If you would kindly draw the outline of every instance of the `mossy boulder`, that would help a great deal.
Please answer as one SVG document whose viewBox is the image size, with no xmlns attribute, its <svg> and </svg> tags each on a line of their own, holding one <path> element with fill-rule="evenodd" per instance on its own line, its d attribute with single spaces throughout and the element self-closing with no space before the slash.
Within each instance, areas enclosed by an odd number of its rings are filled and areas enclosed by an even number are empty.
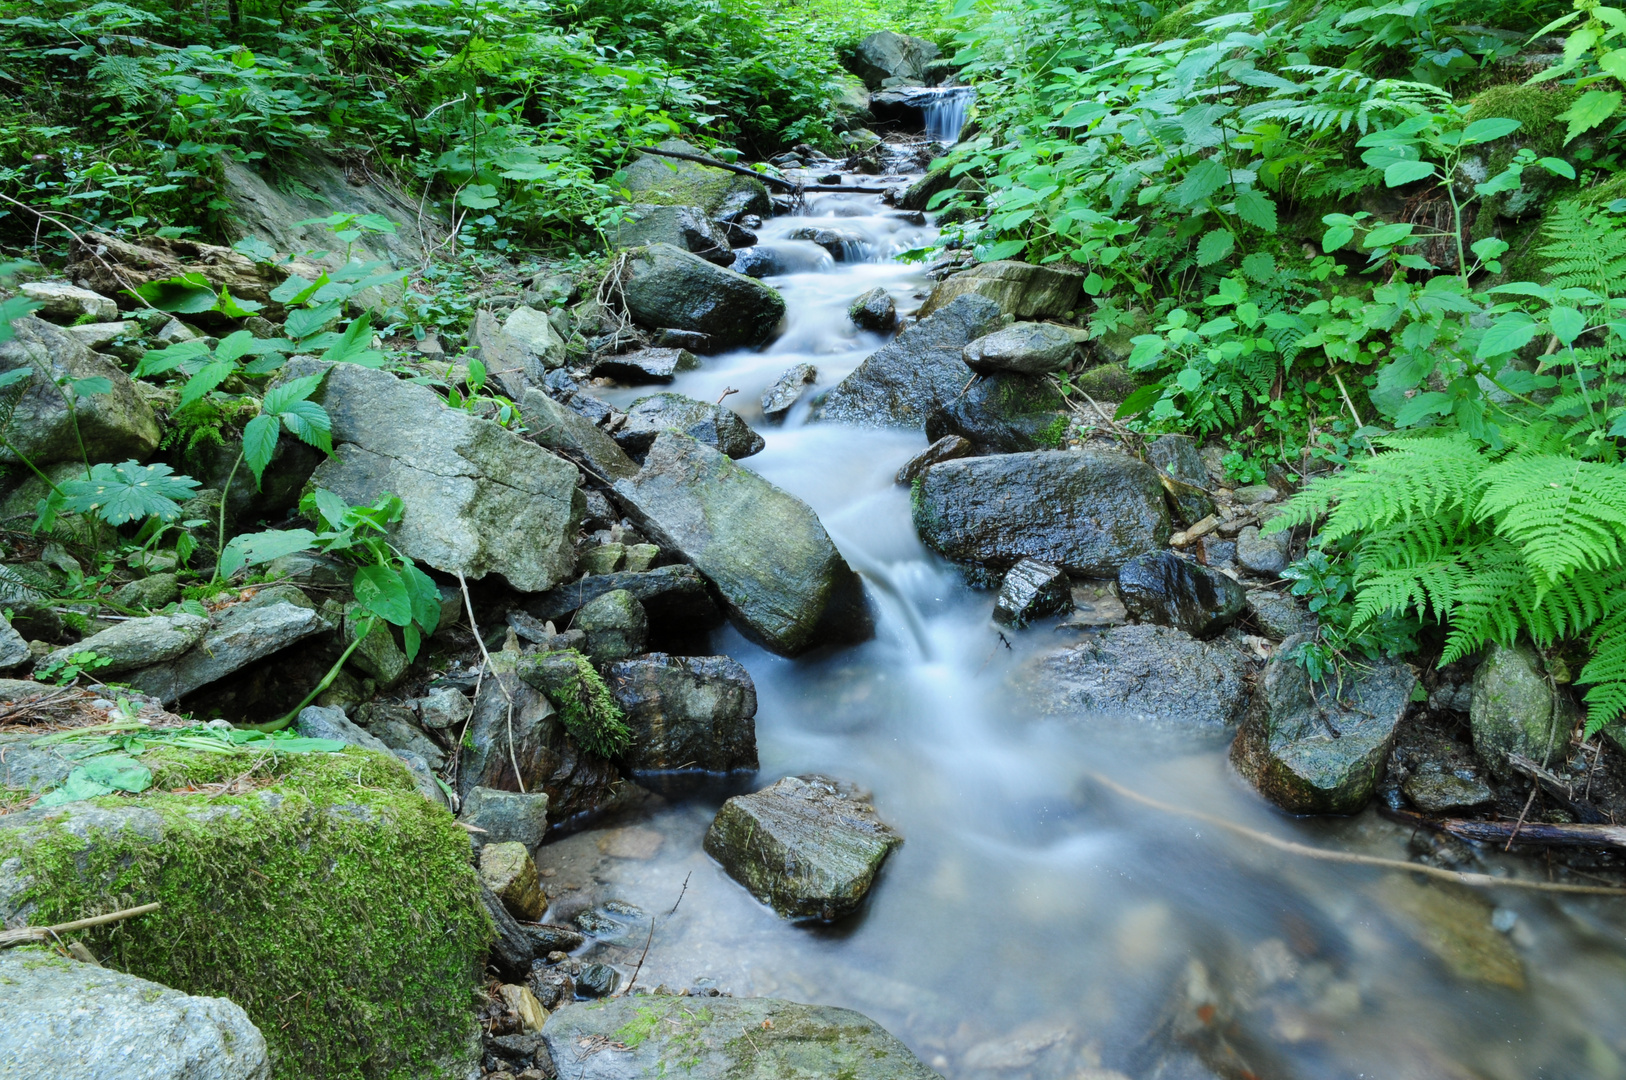
<svg viewBox="0 0 1626 1080">
<path fill-rule="evenodd" d="M 773 211 L 765 185 L 759 180 L 702 164 L 645 153 L 626 168 L 621 182 L 636 204 L 696 207 L 713 217 L 746 214 L 765 216 Z M 658 144 L 654 149 L 705 157 L 699 148 L 679 140 L 671 139 Z"/>
<path fill-rule="evenodd" d="M 1531 646 L 1522 643 L 1512 648 L 1493 644 L 1474 675 L 1470 708 L 1471 732 L 1476 753 L 1496 777 L 1507 779 L 1514 774 L 1507 755 L 1516 754 L 1543 764 L 1550 764 L 1555 756 L 1561 758 L 1567 751 L 1567 724 L 1564 710 L 1559 708 L 1554 690 L 1543 670 L 1539 656 Z"/>
<path fill-rule="evenodd" d="M 932 442 L 949 435 L 958 435 L 970 441 L 978 454 L 1015 453 L 1044 449 L 1058 449 L 1065 441 L 1071 423 L 1066 401 L 1051 379 L 1044 376 L 1006 371 L 999 371 L 976 378 L 962 393 L 937 407 L 927 418 L 924 432 Z"/>
<path fill-rule="evenodd" d="M 473 996 L 493 932 L 469 858 L 469 840 L 446 810 L 421 797 L 400 761 L 356 748 L 333 754 L 281 754 L 260 759 L 155 748 L 140 759 L 154 772 L 154 785 L 142 796 L 104 798 L 0 816 L 0 924 L 52 924 L 154 901 L 163 905 L 156 913 L 77 934 L 109 966 L 190 994 L 224 997 L 241 1006 L 267 1039 L 275 1078 L 463 1077 L 479 1059 Z M 207 786 L 247 775 L 266 785 L 244 794 L 210 794 Z"/>
</svg>

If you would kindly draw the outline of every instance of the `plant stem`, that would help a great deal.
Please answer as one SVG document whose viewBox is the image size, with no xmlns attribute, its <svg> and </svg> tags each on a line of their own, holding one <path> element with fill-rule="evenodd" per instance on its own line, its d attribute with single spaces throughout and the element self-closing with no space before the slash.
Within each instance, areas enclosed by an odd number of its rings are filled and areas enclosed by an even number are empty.
<svg viewBox="0 0 1626 1080">
<path fill-rule="evenodd" d="M 5 436 L 0 435 L 0 443 L 21 461 L 59 497 L 64 494 L 60 488 Z"/>
<path fill-rule="evenodd" d="M 367 616 L 357 624 L 356 636 L 321 680 L 300 703 L 284 716 L 276 720 L 258 724 L 241 724 L 235 725 L 242 729 L 273 733 L 284 729 L 298 717 L 299 713 L 330 686 L 347 660 L 369 634 L 375 622 L 375 617 Z"/>
<path fill-rule="evenodd" d="M 224 537 L 226 514 L 230 489 L 236 472 L 244 459 L 245 451 L 240 451 L 229 473 L 221 495 L 221 504 L 219 510 L 217 538 L 217 559 L 211 582 L 220 581 L 220 569 L 223 558 L 225 543 Z"/>
</svg>

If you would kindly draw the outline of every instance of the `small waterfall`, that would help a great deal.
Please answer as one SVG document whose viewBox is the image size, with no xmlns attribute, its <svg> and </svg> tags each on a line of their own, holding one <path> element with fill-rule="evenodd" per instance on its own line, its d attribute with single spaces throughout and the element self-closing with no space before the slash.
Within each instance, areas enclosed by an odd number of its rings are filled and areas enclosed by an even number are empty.
<svg viewBox="0 0 1626 1080">
<path fill-rule="evenodd" d="M 965 121 L 969 105 L 975 94 L 974 88 L 966 87 L 938 88 L 931 92 L 930 99 L 922 102 L 925 130 L 928 137 L 937 142 L 945 144 L 956 143 Z"/>
</svg>

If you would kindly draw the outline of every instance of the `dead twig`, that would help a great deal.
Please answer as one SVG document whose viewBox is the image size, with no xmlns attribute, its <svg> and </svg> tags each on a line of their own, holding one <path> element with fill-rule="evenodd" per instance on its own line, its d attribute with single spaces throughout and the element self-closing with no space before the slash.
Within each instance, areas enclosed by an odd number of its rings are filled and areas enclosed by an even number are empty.
<svg viewBox="0 0 1626 1080">
<path fill-rule="evenodd" d="M 526 793 L 523 777 L 517 763 L 513 732 L 513 696 L 496 670 L 479 630 L 472 606 L 472 602 L 463 573 L 459 570 L 457 576 L 465 607 L 476 643 L 482 655 L 482 664 L 477 677 L 474 698 L 476 705 L 486 669 L 492 668 L 499 689 L 505 698 L 507 710 L 507 729 L 509 754 L 519 792 Z M 472 709 L 459 738 L 459 748 L 474 715 Z"/>
<path fill-rule="evenodd" d="M 630 994 L 651 946 L 655 927 L 655 919 L 652 915 L 649 932 L 644 949 L 627 985 L 617 996 L 626 996 Z M 678 909 L 685 894 L 691 875 L 686 875 L 676 902 L 666 916 L 669 920 Z"/>
<path fill-rule="evenodd" d="M 21 944 L 41 942 L 60 934 L 116 922 L 146 914 L 158 910 L 162 904 L 155 902 L 136 907 L 46 927 L 25 927 L 0 932 L 0 948 Z"/>
</svg>

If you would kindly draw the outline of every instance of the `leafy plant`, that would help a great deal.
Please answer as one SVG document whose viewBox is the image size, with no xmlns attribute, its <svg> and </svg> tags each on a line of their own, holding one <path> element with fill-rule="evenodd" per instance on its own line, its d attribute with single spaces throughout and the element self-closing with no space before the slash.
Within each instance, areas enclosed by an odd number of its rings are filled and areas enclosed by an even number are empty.
<svg viewBox="0 0 1626 1080">
<path fill-rule="evenodd" d="M 94 650 L 81 650 L 70 654 L 65 658 L 60 658 L 43 663 L 35 670 L 34 675 L 38 679 L 64 685 L 74 682 L 81 675 L 109 665 L 113 660 L 98 655 Z"/>
</svg>

